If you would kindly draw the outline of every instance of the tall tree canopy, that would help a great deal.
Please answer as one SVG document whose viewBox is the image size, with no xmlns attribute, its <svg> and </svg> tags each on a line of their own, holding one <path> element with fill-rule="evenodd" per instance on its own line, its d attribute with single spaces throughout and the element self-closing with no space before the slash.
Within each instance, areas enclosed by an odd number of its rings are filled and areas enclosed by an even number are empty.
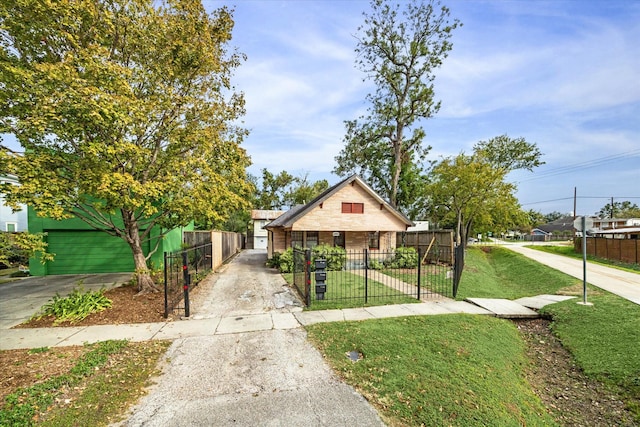
<svg viewBox="0 0 640 427">
<path fill-rule="evenodd" d="M 26 152 L 22 155 L 7 158 L 9 172 L 18 176 L 22 185 L 5 189 L 8 202 L 30 204 L 41 214 L 60 219 L 76 216 L 95 228 L 124 239 L 132 250 L 140 292 L 156 290 L 149 274 L 141 242 L 149 238 L 152 227 L 169 228 L 185 224 L 194 219 L 218 221 L 245 205 L 244 196 L 252 190 L 244 171 L 251 161 L 240 145 L 246 131 L 233 125 L 244 112 L 243 95 L 235 91 L 230 80 L 234 70 L 245 57 L 228 47 L 233 26 L 232 11 L 223 7 L 209 15 L 197 0 L 81 0 L 70 2 L 27 0 L 4 0 L 0 6 L 0 132 L 14 133 Z"/>
<path fill-rule="evenodd" d="M 455 226 L 457 244 L 465 242 L 472 228 L 497 231 L 503 231 L 507 227 L 519 227 L 526 226 L 529 220 L 521 208 L 515 195 L 516 185 L 506 181 L 508 173 L 516 169 L 530 169 L 542 163 L 540 159 L 541 154 L 535 144 L 528 143 L 522 138 L 511 139 L 506 134 L 475 145 L 472 155 L 461 154 L 445 158 L 433 167 L 430 176 L 431 181 L 428 187 L 428 211 L 431 217 L 438 222 L 449 222 Z"/>
<path fill-rule="evenodd" d="M 363 176 L 371 186 L 396 207 L 403 208 L 412 203 L 416 188 L 411 186 L 414 176 L 422 172 L 420 165 L 431 148 L 424 144 L 425 132 L 420 126 L 420 120 L 432 117 L 440 109 L 440 103 L 435 101 L 434 88 L 434 73 L 452 48 L 450 40 L 453 30 L 460 25 L 459 20 L 449 20 L 450 10 L 434 0 L 422 1 L 393 2 L 384 0 L 372 0 L 370 14 L 365 13 L 364 23 L 358 30 L 357 65 L 376 86 L 376 91 L 365 98 L 370 104 L 367 115 L 346 123 L 345 147 L 336 158 L 337 164 L 334 172 L 341 176 L 357 173 Z"/>
<path fill-rule="evenodd" d="M 320 180 L 311 183 L 307 172 L 297 177 L 295 177 L 284 170 L 275 175 L 264 168 L 262 171 L 261 186 L 255 185 L 257 189 L 254 204 L 255 209 L 280 209 L 284 207 L 289 207 L 300 204 L 305 204 L 330 187 L 327 180 Z"/>
<path fill-rule="evenodd" d="M 640 218 L 640 208 L 638 205 L 627 200 L 628 201 L 617 202 L 613 201 L 607 204 L 599 210 L 596 214 L 599 218 Z"/>
</svg>

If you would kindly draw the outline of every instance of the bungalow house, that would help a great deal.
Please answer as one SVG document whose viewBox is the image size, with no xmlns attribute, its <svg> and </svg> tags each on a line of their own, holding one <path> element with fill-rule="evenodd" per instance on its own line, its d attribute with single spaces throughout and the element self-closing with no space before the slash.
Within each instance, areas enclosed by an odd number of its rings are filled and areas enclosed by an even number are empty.
<svg viewBox="0 0 640 427">
<path fill-rule="evenodd" d="M 348 250 L 360 250 L 367 249 L 384 251 L 396 248 L 396 233 L 406 231 L 408 227 L 414 226 L 413 222 L 383 199 L 357 175 L 352 175 L 327 190 L 305 205 L 295 206 L 265 226 L 268 232 L 267 250 L 269 259 L 276 252 L 284 252 L 287 248 L 297 246 L 310 248 L 322 244 L 341 247 Z"/>
</svg>

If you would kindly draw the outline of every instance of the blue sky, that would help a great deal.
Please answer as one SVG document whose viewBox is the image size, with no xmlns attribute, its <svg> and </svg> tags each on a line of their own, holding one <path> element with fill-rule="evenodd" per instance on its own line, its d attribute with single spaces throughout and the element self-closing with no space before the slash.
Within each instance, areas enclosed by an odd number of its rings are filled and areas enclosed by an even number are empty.
<svg viewBox="0 0 640 427">
<path fill-rule="evenodd" d="M 435 76 L 436 98 L 442 102 L 440 113 L 422 124 L 427 134 L 425 143 L 434 147 L 427 158 L 432 160 L 470 150 L 476 142 L 503 134 L 537 143 L 546 164 L 532 172 L 514 172 L 509 178 L 518 184 L 517 197 L 525 210 L 572 212 L 574 187 L 578 188 L 577 215 L 593 214 L 610 201 L 630 200 L 640 206 L 640 1 L 499 1 L 495 0 L 477 1 L 446 0 L 452 16 L 464 24 L 452 35 L 453 49 Z M 363 21 L 362 13 L 370 8 L 368 1 L 354 0 L 315 1 L 311 0 L 246 0 L 224 1 L 203 0 L 208 11 L 224 5 L 234 9 L 235 27 L 231 44 L 247 56 L 247 61 L 235 72 L 234 86 L 245 93 L 247 113 L 243 123 L 251 132 L 243 144 L 253 162 L 249 172 L 259 177 L 262 167 L 276 174 L 284 169 L 295 176 L 308 175 L 311 180 L 327 179 L 331 185 L 340 179 L 331 172 L 343 143 L 344 121 L 357 118 L 366 111 L 365 96 L 374 89 L 355 66 L 356 29 Z"/>
<path fill-rule="evenodd" d="M 432 160 L 470 150 L 476 142 L 503 134 L 537 143 L 547 164 L 531 172 L 516 172 L 509 177 L 518 184 L 518 197 L 525 210 L 572 212 L 574 187 L 578 187 L 577 214 L 592 214 L 611 200 L 629 200 L 640 205 L 640 1 L 471 1 L 449 0 L 444 3 L 464 25 L 453 34 L 453 50 L 436 74 L 435 89 L 442 106 L 440 113 L 423 123 Z M 369 1 L 280 1 L 238 0 L 231 2 L 205 1 L 209 10 L 224 4 L 233 8 L 236 24 L 232 43 L 249 57 L 234 77 L 237 88 L 245 92 L 247 103 L 246 126 L 252 131 L 244 145 L 254 162 L 250 172 L 258 176 L 263 167 L 275 173 L 285 169 L 294 175 L 308 174 L 311 179 L 328 179 L 331 185 L 340 179 L 331 173 L 338 153 L 343 146 L 344 120 L 354 119 L 366 112 L 365 95 L 374 89 L 355 67 L 356 28 L 363 22 L 362 12 L 369 10 Z"/>
</svg>

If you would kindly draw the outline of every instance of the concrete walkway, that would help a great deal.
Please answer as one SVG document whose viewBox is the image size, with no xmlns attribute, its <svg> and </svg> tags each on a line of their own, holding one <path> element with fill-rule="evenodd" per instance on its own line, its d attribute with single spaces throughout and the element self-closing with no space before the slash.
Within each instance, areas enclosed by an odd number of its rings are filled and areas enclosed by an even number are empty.
<svg viewBox="0 0 640 427">
<path fill-rule="evenodd" d="M 640 305 L 640 274 L 625 271 L 601 265 L 587 262 L 587 283 L 617 295 L 634 303 Z M 504 244 L 505 247 L 540 263 L 565 273 L 576 278 L 583 279 L 583 261 L 559 255 L 553 254 L 524 247 L 518 244 Z"/>
<path fill-rule="evenodd" d="M 0 329 L 0 350 L 28 348 L 69 346 L 108 340 L 128 339 L 132 341 L 165 340 L 235 334 L 260 331 L 292 329 L 317 323 L 340 321 L 353 321 L 394 317 L 451 314 L 462 313 L 488 315 L 506 318 L 531 318 L 539 316 L 532 308 L 538 309 L 546 305 L 572 297 L 543 295 L 522 299 L 521 303 L 502 299 L 471 298 L 467 301 L 440 300 L 418 303 L 316 311 L 297 311 L 284 312 L 276 311 L 264 313 L 233 313 L 229 316 L 195 316 L 191 319 L 169 322 L 115 325 L 99 325 L 95 326 L 19 329 Z"/>
</svg>

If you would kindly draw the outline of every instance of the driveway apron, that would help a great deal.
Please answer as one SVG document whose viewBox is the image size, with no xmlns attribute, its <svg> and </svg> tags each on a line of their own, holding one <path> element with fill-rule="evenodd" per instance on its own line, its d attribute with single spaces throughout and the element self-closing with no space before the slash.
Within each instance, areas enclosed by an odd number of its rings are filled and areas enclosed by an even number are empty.
<svg viewBox="0 0 640 427">
<path fill-rule="evenodd" d="M 134 407 L 128 420 L 118 425 L 126 426 L 330 426 L 343 425 L 376 426 L 384 425 L 371 405 L 351 387 L 343 383 L 336 377 L 317 350 L 307 342 L 305 330 L 299 328 L 279 329 L 187 338 L 175 340 L 167 352 L 161 375 L 145 397 Z M 220 275 L 194 314 L 195 318 L 241 319 L 245 316 L 274 312 L 288 312 L 297 310 L 281 276 L 264 267 L 266 255 L 264 250 L 247 250 L 239 254 Z"/>
</svg>

